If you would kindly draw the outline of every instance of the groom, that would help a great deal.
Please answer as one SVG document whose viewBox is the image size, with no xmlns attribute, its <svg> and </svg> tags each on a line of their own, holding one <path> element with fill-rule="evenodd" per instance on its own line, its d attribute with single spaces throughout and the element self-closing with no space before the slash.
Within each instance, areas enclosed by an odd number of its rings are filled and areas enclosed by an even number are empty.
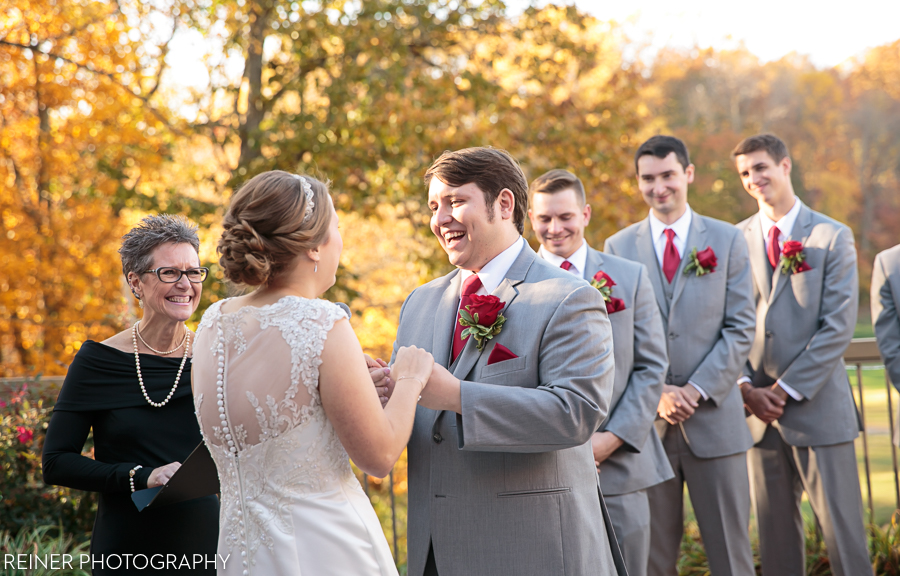
<svg viewBox="0 0 900 576">
<path fill-rule="evenodd" d="M 414 344 L 433 353 L 436 367 L 422 395 L 408 449 L 409 471 L 408 563 L 410 576 L 531 575 L 612 575 L 623 565 L 601 498 L 589 439 L 607 415 L 614 377 L 611 329 L 601 294 L 585 282 L 541 260 L 522 238 L 527 206 L 527 182 L 516 161 L 505 151 L 491 148 L 470 148 L 442 154 L 425 173 L 432 229 L 456 270 L 415 290 L 402 306 L 395 349 Z M 458 320 L 476 320 L 475 336 L 466 331 Z M 459 311 L 468 307 L 469 312 L 480 311 L 478 319 Z M 398 387 L 404 374 L 391 374 Z"/>
</svg>

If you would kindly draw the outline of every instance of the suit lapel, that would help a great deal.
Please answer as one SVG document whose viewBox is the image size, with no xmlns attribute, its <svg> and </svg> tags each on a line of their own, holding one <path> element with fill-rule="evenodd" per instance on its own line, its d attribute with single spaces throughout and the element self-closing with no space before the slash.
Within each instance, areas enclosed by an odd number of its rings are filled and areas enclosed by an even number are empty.
<svg viewBox="0 0 900 576">
<path fill-rule="evenodd" d="M 804 245 L 812 229 L 812 213 L 805 205 L 801 203 L 800 211 L 795 222 L 789 239 L 801 241 Z M 774 285 L 768 303 L 770 306 L 784 289 L 785 285 L 789 283 L 791 274 L 783 274 L 779 266 L 774 275 Z"/>
<path fill-rule="evenodd" d="M 584 271 L 583 272 L 583 277 L 586 281 L 590 282 L 598 271 L 602 270 L 603 262 L 603 258 L 601 253 L 589 247 L 587 248 L 587 257 Z"/>
<path fill-rule="evenodd" d="M 706 225 L 695 211 L 692 215 L 690 227 L 683 254 L 674 281 L 675 283 L 672 300 L 670 307 L 673 307 L 683 291 L 689 278 L 683 271 L 689 260 L 689 255 L 695 247 L 699 251 L 707 247 L 706 241 L 707 231 Z M 694 272 L 690 272 L 690 276 L 695 276 Z"/>
<path fill-rule="evenodd" d="M 636 242 L 639 261 L 645 264 L 650 272 L 649 274 L 661 313 L 666 317 L 668 317 L 669 306 L 665 296 L 665 290 L 662 284 L 663 278 L 653 243 L 654 240 L 650 231 L 649 219 L 644 219 L 638 227 Z"/>
<path fill-rule="evenodd" d="M 518 293 L 516 286 L 523 281 L 528 270 L 538 255 L 526 244 L 498 287 L 492 294 L 506 304 L 501 314 L 507 317 L 507 312 Z M 466 341 L 465 347 L 454 364 L 450 368 L 453 375 L 461 380 L 466 377 L 478 361 L 485 349 L 489 347 L 487 341 L 483 349 L 478 351 L 474 337 L 469 337 Z"/>
<path fill-rule="evenodd" d="M 751 220 L 748 226 L 746 235 L 745 236 L 748 243 L 751 268 L 753 276 L 757 284 L 757 288 L 760 294 L 767 297 L 772 294 L 772 276 L 767 254 L 758 212 Z"/>
<path fill-rule="evenodd" d="M 461 274 L 458 269 L 451 279 L 438 304 L 435 320 L 432 353 L 436 363 L 449 368 L 452 341 L 459 307 Z"/>
</svg>

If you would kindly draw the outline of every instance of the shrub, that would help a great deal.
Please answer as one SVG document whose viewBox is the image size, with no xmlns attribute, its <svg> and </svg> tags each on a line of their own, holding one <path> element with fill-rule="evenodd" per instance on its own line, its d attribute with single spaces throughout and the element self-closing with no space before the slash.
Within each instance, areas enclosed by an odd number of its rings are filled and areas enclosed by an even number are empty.
<svg viewBox="0 0 900 576">
<path fill-rule="evenodd" d="M 15 536 L 24 528 L 50 524 L 58 525 L 65 534 L 72 535 L 77 542 L 85 542 L 92 527 L 96 511 L 96 494 L 43 484 L 41 469 L 41 454 L 46 431 L 58 391 L 55 387 L 46 386 L 35 380 L 12 389 L 11 393 L 0 396 L 0 531 L 5 531 Z M 91 439 L 86 447 L 92 452 Z"/>
<path fill-rule="evenodd" d="M 80 569 L 79 557 L 83 554 L 88 554 L 90 545 L 86 542 L 77 543 L 70 535 L 62 534 L 60 526 L 37 526 L 21 530 L 14 536 L 8 531 L 0 531 L 0 550 L 5 554 L 26 554 L 31 558 L 21 560 L 27 565 L 30 561 L 34 563 L 31 568 L 19 569 L 14 562 L 9 566 L 3 564 L 4 568 L 3 574 L 7 576 L 83 576 L 90 576 L 90 571 Z M 68 568 L 52 568 L 51 559 L 57 559 L 57 566 L 62 566 L 64 553 L 73 559 Z M 35 561 L 35 557 L 42 560 L 43 565 Z"/>
</svg>

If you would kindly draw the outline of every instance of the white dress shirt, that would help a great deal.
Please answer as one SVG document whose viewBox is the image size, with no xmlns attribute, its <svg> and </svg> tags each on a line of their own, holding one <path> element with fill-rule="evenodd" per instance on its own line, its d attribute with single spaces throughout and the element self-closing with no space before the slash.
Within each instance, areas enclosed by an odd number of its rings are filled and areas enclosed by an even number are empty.
<svg viewBox="0 0 900 576">
<path fill-rule="evenodd" d="M 685 213 L 672 224 L 668 225 L 664 223 L 655 216 L 651 210 L 649 216 L 649 223 L 655 251 L 660 267 L 663 266 L 665 248 L 667 243 L 667 238 L 665 234 L 665 230 L 671 228 L 675 233 L 673 243 L 681 258 L 684 259 L 687 239 L 692 219 L 692 210 L 687 204 Z M 696 389 L 704 400 L 709 400 L 709 395 L 700 386 L 689 380 L 688 383 Z"/>
<path fill-rule="evenodd" d="M 484 266 L 477 274 L 481 281 L 482 285 L 476 293 L 478 295 L 489 295 L 496 290 L 505 277 L 509 269 L 518 257 L 525 245 L 525 240 L 520 236 L 511 246 L 499 254 Z M 461 269 L 460 298 L 462 294 L 462 288 L 466 280 L 476 272 Z"/>
<path fill-rule="evenodd" d="M 692 219 L 692 211 L 690 207 L 686 206 L 685 213 L 671 225 L 667 225 L 657 218 L 651 210 L 649 217 L 649 221 L 651 234 L 656 255 L 660 266 L 663 266 L 664 255 L 667 239 L 665 234 L 665 230 L 671 228 L 675 233 L 673 243 L 682 259 L 685 255 L 686 243 Z"/>
<path fill-rule="evenodd" d="M 764 243 L 768 254 L 769 242 L 769 234 L 772 227 L 775 226 L 780 230 L 779 245 L 779 254 L 784 244 L 790 238 L 794 224 L 800 211 L 800 202 L 795 198 L 794 204 L 787 214 L 781 218 L 778 222 L 774 222 L 762 211 L 759 212 L 760 221 Z"/>
<path fill-rule="evenodd" d="M 543 244 L 539 249 L 539 255 L 549 263 L 555 266 L 560 267 L 563 262 L 567 260 L 572 265 L 568 271 L 582 278 L 586 268 L 587 252 L 587 242 L 583 240 L 581 246 L 571 255 L 567 258 L 563 258 L 544 249 Z"/>
<path fill-rule="evenodd" d="M 768 254 L 769 242 L 769 234 L 772 227 L 775 226 L 780 230 L 779 245 L 779 254 L 785 242 L 790 238 L 794 225 L 800 210 L 800 203 L 796 198 L 792 207 L 786 215 L 776 222 L 771 219 L 761 210 L 759 212 L 760 221 L 766 253 Z M 798 401 L 802 401 L 803 397 L 800 393 L 779 379 L 776 383 L 792 398 Z M 738 381 L 738 385 L 751 382 L 750 378 L 743 376 Z M 776 267 L 776 273 L 781 273 L 779 268 Z"/>
</svg>

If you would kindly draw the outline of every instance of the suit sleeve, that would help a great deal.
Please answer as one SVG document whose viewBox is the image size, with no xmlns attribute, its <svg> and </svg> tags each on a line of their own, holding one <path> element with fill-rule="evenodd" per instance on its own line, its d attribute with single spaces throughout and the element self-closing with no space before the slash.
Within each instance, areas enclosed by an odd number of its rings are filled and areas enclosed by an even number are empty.
<svg viewBox="0 0 900 576">
<path fill-rule="evenodd" d="M 890 378 L 895 387 L 900 387 L 900 319 L 890 282 L 884 266 L 881 253 L 875 258 L 871 287 L 871 312 L 877 343 L 887 371 Z"/>
<path fill-rule="evenodd" d="M 734 387 L 749 354 L 755 328 L 755 304 L 753 298 L 751 273 L 748 246 L 742 234 L 736 231 L 732 238 L 727 269 L 725 312 L 723 323 L 718 340 L 688 380 L 700 387 L 709 395 L 709 400 L 717 406 L 723 403 Z"/>
<path fill-rule="evenodd" d="M 818 330 L 813 335 L 806 347 L 787 368 L 779 379 L 808 399 L 812 399 L 815 395 L 829 380 L 829 375 L 834 371 L 836 363 L 840 362 L 852 338 L 856 322 L 858 303 L 858 277 L 856 252 L 852 235 L 848 228 L 842 227 L 835 236 L 826 256 Z"/>
<path fill-rule="evenodd" d="M 543 452 L 584 445 L 607 415 L 614 382 L 614 364 L 611 327 L 600 292 L 585 284 L 575 289 L 559 304 L 541 337 L 538 362 L 539 384 L 536 388 L 529 388 L 461 381 L 462 414 L 457 416 L 460 449 L 474 451 L 527 452 Z"/>
<path fill-rule="evenodd" d="M 624 441 L 624 449 L 638 453 L 652 430 L 668 366 L 665 334 L 661 317 L 646 267 L 642 265 L 634 301 L 634 364 L 626 388 L 604 427 L 605 431 L 611 432 Z"/>
</svg>

